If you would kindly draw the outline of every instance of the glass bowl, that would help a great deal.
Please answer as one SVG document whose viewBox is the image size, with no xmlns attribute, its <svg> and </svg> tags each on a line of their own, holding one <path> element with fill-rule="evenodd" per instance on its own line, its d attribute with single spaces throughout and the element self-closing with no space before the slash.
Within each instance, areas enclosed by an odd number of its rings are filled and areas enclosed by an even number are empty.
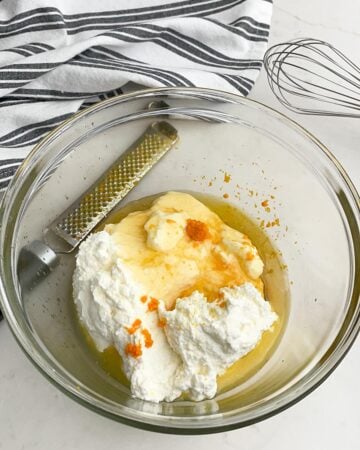
<svg viewBox="0 0 360 450">
<path fill-rule="evenodd" d="M 281 114 L 259 103 L 234 95 L 212 90 L 175 88 L 141 91 L 104 101 L 75 115 L 42 140 L 21 165 L 4 196 L 1 207 L 1 307 L 18 342 L 38 369 L 61 390 L 82 404 L 113 419 L 146 429 L 165 432 L 196 434 L 223 431 L 251 424 L 283 410 L 308 394 L 326 378 L 343 358 L 359 331 L 359 256 L 359 197 L 345 172 L 330 152 L 308 132 Z M 242 384 L 210 400 L 199 402 L 180 401 L 156 404 L 132 398 L 128 389 L 107 374 L 95 361 L 81 336 L 73 308 L 71 281 L 74 264 L 74 254 L 62 255 L 60 265 L 33 290 L 26 292 L 20 288 L 16 269 L 21 248 L 36 239 L 41 239 L 47 226 L 92 184 L 107 167 L 140 136 L 149 124 L 158 119 L 169 121 L 179 131 L 180 141 L 141 181 L 122 203 L 169 190 L 193 191 L 215 195 L 240 208 L 264 228 L 282 256 L 289 283 L 287 288 L 291 301 L 287 324 L 276 350 L 259 371 Z M 269 208 L 260 207 L 265 198 L 269 201 Z M 270 270 L 266 274 L 271 282 Z"/>
</svg>

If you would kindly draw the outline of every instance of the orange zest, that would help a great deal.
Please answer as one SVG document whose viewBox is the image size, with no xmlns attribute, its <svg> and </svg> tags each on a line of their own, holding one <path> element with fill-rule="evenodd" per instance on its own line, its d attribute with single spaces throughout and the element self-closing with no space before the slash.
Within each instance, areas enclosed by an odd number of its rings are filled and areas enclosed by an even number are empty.
<svg viewBox="0 0 360 450">
<path fill-rule="evenodd" d="M 146 303 L 147 301 L 147 296 L 145 295 L 141 297 L 140 300 L 142 303 Z"/>
<path fill-rule="evenodd" d="M 153 343 L 153 341 L 152 337 L 150 333 L 147 329 L 143 329 L 141 332 L 144 337 L 145 343 L 145 347 L 148 348 L 152 347 Z"/>
<path fill-rule="evenodd" d="M 148 311 L 155 311 L 157 310 L 159 305 L 159 301 L 155 298 L 151 297 L 149 302 L 148 303 Z"/>
<path fill-rule="evenodd" d="M 127 330 L 129 334 L 133 334 L 138 330 L 142 323 L 140 319 L 136 319 L 131 326 L 132 327 L 126 327 L 126 331 Z"/>
<path fill-rule="evenodd" d="M 263 200 L 265 201 L 261 202 L 261 205 L 264 207 L 268 207 L 269 202 L 267 201 L 269 200 Z"/>
<path fill-rule="evenodd" d="M 195 241 L 204 241 L 204 240 L 209 238 L 210 234 L 207 225 L 203 222 L 191 219 L 188 219 L 187 222 L 186 228 L 185 230 L 189 238 Z"/>
<path fill-rule="evenodd" d="M 142 351 L 141 344 L 137 344 L 129 343 L 125 346 L 125 353 L 135 358 L 141 357 L 140 356 L 142 355 Z"/>
<path fill-rule="evenodd" d="M 222 308 L 225 308 L 227 303 L 225 302 L 227 301 L 223 300 L 219 303 L 218 302 L 218 306 Z"/>
<path fill-rule="evenodd" d="M 224 181 L 225 183 L 229 183 L 231 180 L 231 175 L 225 172 L 224 175 Z"/>
<path fill-rule="evenodd" d="M 265 226 L 266 226 L 266 228 L 274 227 L 276 226 L 280 226 L 280 220 L 281 219 L 277 218 L 273 221 L 268 221 Z"/>
<path fill-rule="evenodd" d="M 160 318 L 158 322 L 158 327 L 160 328 L 164 328 L 166 326 L 167 322 L 165 318 Z"/>
<path fill-rule="evenodd" d="M 254 259 L 255 257 L 256 256 L 252 253 L 250 252 L 249 251 L 246 255 L 245 259 L 248 261 L 250 261 Z"/>
</svg>

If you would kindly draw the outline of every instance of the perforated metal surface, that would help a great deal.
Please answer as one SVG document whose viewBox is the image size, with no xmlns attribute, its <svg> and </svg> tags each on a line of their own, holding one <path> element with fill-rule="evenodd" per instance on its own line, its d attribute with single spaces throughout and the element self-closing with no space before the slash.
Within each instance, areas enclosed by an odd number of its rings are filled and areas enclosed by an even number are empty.
<svg viewBox="0 0 360 450">
<path fill-rule="evenodd" d="M 178 139 L 177 130 L 167 122 L 154 122 L 146 131 L 142 137 L 129 148 L 113 166 L 78 200 L 69 208 L 49 227 L 55 234 L 63 239 L 74 248 L 87 236 L 90 232 L 125 196 L 166 152 L 171 149 Z"/>
</svg>

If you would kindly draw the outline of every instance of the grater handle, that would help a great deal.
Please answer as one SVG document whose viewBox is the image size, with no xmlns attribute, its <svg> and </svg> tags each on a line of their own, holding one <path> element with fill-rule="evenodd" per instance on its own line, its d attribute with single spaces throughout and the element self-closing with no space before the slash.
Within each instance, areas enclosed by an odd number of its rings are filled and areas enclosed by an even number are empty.
<svg viewBox="0 0 360 450">
<path fill-rule="evenodd" d="M 59 263 L 59 256 L 48 246 L 41 241 L 35 240 L 21 249 L 19 256 L 17 271 L 21 288 L 25 290 L 30 290 L 34 287 L 53 270 L 54 270 Z"/>
</svg>

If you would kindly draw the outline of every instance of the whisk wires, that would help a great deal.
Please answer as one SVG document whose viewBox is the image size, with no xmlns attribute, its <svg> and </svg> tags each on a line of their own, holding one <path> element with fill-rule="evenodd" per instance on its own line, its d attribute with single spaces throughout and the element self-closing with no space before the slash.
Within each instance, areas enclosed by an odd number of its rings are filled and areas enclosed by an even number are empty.
<svg viewBox="0 0 360 450">
<path fill-rule="evenodd" d="M 360 117 L 360 67 L 340 51 L 328 43 L 317 39 L 303 38 L 279 44 L 269 48 L 264 57 L 264 66 L 267 73 L 269 84 L 274 94 L 283 105 L 296 112 L 304 114 L 351 117 Z"/>
</svg>

